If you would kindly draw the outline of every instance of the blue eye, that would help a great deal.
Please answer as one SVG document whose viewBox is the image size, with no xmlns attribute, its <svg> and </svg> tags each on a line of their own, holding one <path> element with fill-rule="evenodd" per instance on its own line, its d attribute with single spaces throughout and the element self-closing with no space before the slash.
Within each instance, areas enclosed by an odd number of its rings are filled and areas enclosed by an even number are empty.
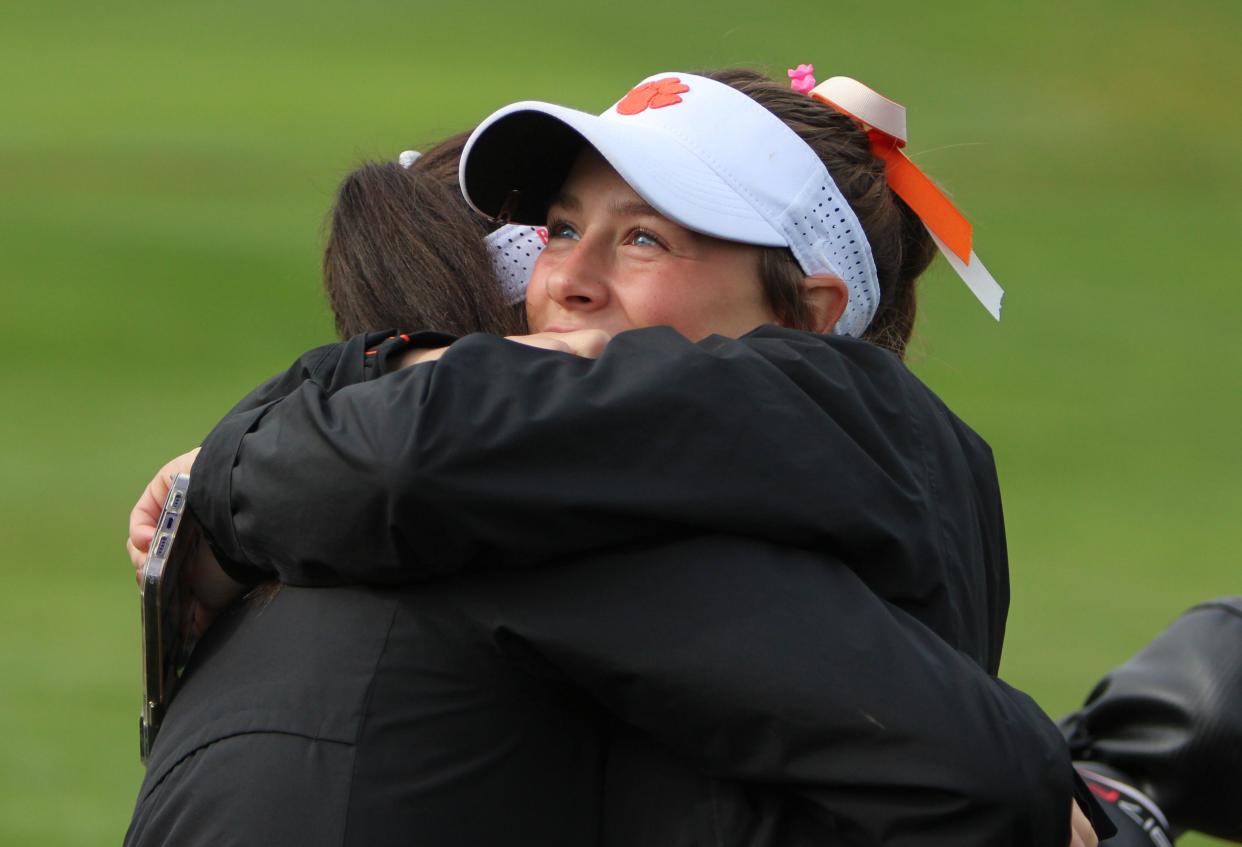
<svg viewBox="0 0 1242 847">
<path fill-rule="evenodd" d="M 631 242 L 637 246 L 654 246 L 659 247 L 663 246 L 659 239 L 650 233 L 643 230 L 636 230 L 631 238 Z"/>
<path fill-rule="evenodd" d="M 560 239 L 564 238 L 577 240 L 579 235 L 572 225 L 562 222 L 553 222 L 547 226 L 549 238 Z"/>
</svg>

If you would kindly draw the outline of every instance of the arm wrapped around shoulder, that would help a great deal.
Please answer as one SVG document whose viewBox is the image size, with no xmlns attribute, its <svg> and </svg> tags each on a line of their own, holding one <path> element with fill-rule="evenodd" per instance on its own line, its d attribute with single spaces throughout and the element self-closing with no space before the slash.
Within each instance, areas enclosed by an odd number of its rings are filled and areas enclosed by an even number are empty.
<svg viewBox="0 0 1242 847">
<path fill-rule="evenodd" d="M 332 391 L 311 380 L 270 404 L 225 421 L 204 442 L 191 497 L 222 557 L 295 584 L 351 580 L 400 584 L 469 568 L 523 565 L 615 546 L 703 532 L 729 532 L 832 552 L 861 567 L 880 560 L 909 597 L 939 588 L 946 558 L 935 485 L 970 484 L 961 446 L 941 405 L 892 355 L 861 342 L 768 328 L 736 341 L 713 337 L 696 344 L 663 327 L 619 334 L 596 361 L 534 348 L 480 334 L 460 340 L 439 360 Z M 953 455 L 930 466 L 928 457 L 946 445 Z"/>
<path fill-rule="evenodd" d="M 577 559 L 572 567 L 539 569 L 487 583 L 477 601 L 499 641 L 521 641 L 612 712 L 703 773 L 738 782 L 746 800 L 719 805 L 732 831 L 815 832 L 819 840 L 774 843 L 1067 847 L 1074 778 L 1067 749 L 1055 725 L 1029 698 L 996 679 L 907 613 L 876 596 L 853 571 L 831 557 L 738 537 L 716 536 Z M 780 802 L 764 803 L 764 786 L 779 789 Z"/>
</svg>

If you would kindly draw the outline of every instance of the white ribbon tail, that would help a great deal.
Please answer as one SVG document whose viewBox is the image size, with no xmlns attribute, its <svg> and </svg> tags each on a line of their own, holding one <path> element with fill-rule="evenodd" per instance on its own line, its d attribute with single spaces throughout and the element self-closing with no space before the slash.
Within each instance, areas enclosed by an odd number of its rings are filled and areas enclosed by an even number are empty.
<svg viewBox="0 0 1242 847">
<path fill-rule="evenodd" d="M 998 321 L 1000 320 L 1004 291 L 991 275 L 973 250 L 970 255 L 968 264 L 963 262 L 944 242 L 931 233 L 936 245 L 954 270 L 989 313 Z"/>
</svg>

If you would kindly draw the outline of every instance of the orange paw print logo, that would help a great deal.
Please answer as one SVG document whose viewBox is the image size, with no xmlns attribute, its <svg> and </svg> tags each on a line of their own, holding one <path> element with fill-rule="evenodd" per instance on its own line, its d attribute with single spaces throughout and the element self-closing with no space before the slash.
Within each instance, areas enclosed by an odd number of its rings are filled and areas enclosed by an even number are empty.
<svg viewBox="0 0 1242 847">
<path fill-rule="evenodd" d="M 617 105 L 617 113 L 624 115 L 636 115 L 650 108 L 661 108 L 681 103 L 683 99 L 678 95 L 690 91 L 689 87 L 675 77 L 671 77 L 644 83 L 632 89 Z"/>
</svg>

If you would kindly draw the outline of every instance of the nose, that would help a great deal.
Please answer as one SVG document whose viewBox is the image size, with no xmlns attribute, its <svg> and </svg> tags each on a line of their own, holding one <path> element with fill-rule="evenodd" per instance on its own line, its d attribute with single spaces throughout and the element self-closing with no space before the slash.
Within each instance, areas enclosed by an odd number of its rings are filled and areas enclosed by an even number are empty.
<svg viewBox="0 0 1242 847">
<path fill-rule="evenodd" d="M 575 242 L 558 252 L 555 263 L 546 280 L 548 298 L 566 310 L 575 311 L 590 311 L 602 308 L 608 303 L 609 287 L 607 281 L 607 263 L 597 246 L 585 240 Z"/>
</svg>

